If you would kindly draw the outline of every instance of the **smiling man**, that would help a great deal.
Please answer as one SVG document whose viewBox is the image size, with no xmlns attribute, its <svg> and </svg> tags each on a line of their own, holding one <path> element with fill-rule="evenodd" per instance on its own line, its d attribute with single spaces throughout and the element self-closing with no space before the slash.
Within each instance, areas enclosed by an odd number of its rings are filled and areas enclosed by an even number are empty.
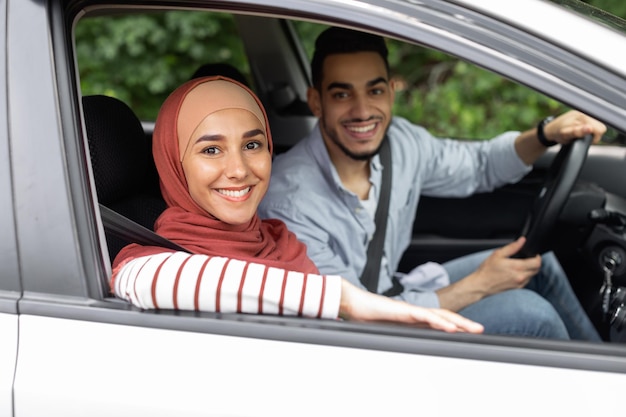
<svg viewBox="0 0 626 417">
<path fill-rule="evenodd" d="M 506 132 L 484 143 L 466 143 L 434 137 L 422 127 L 392 115 L 394 89 L 389 74 L 386 45 L 382 37 L 340 28 L 329 28 L 319 36 L 311 65 L 313 84 L 307 95 L 309 106 L 319 122 L 310 135 L 275 160 L 269 192 L 261 204 L 260 212 L 263 217 L 282 219 L 308 247 L 307 252 L 322 273 L 339 275 L 358 285 L 417 305 L 449 308 L 483 324 L 487 333 L 563 339 L 600 340 L 598 334 L 576 298 L 560 265 L 553 253 L 526 259 L 511 258 L 524 244 L 523 237 L 495 251 L 480 252 L 442 264 L 428 263 L 403 276 L 397 273 L 399 262 L 409 244 L 420 195 L 464 197 L 476 192 L 485 192 L 522 178 L 551 142 L 566 143 L 591 132 L 597 142 L 606 129 L 601 123 L 578 112 L 569 112 L 524 132 Z M 368 247 L 375 235 L 375 218 L 386 170 L 391 171 L 391 188 L 383 249 L 373 286 L 363 273 L 368 270 Z M 391 159 L 386 164 L 382 157 L 386 146 Z"/>
</svg>

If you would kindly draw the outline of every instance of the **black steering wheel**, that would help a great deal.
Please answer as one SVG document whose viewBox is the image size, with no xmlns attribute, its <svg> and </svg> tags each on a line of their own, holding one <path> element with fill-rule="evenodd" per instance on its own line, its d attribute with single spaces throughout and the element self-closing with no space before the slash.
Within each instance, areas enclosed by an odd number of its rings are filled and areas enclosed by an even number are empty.
<svg viewBox="0 0 626 417">
<path fill-rule="evenodd" d="M 546 251 L 546 241 L 577 179 L 586 159 L 587 153 L 593 139 L 593 135 L 587 135 L 566 145 L 562 145 L 550 167 L 546 178 L 534 202 L 530 212 L 526 219 L 521 235 L 526 237 L 526 242 L 520 251 L 512 257 L 519 258 L 533 257 Z"/>
</svg>

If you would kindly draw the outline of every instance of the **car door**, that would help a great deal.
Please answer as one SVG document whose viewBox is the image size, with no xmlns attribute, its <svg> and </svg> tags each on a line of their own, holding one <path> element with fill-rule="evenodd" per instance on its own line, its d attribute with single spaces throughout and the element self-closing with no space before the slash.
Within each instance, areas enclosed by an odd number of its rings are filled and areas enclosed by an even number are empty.
<svg viewBox="0 0 626 417">
<path fill-rule="evenodd" d="M 89 12 L 115 15 L 135 10 L 130 2 L 120 2 L 110 10 L 94 1 L 51 2 L 8 0 L 8 83 L 7 101 L 10 148 L 0 174 L 11 167 L 11 205 L 15 210 L 15 237 L 18 255 L 12 277 L 20 273 L 24 296 L 12 296 L 20 311 L 17 367 L 13 389 L 13 416 L 204 415 L 307 416 L 330 415 L 413 415 L 417 412 L 433 415 L 454 415 L 472 410 L 487 415 L 577 412 L 614 412 L 614 403 L 597 401 L 603 394 L 617 399 L 626 380 L 626 356 L 623 347 L 610 344 L 599 345 L 445 333 L 400 326 L 264 316 L 176 311 L 142 311 L 110 296 L 106 284 L 111 273 L 87 144 L 72 39 L 74 20 Z M 312 2 L 288 1 L 249 3 L 208 1 L 183 3 L 190 7 L 222 8 L 224 12 L 296 18 L 309 17 L 332 23 L 342 15 L 346 23 L 371 29 L 394 25 L 396 32 L 413 21 L 399 9 L 382 13 L 367 3 L 325 2 L 323 11 Z M 533 399 L 521 402 L 519 393 L 528 390 L 528 380 L 532 380 Z M 439 31 L 434 27 L 409 27 L 430 35 Z M 410 17 L 422 7 L 410 6 Z M 149 4 L 155 7 L 167 5 L 155 0 Z M 493 397 L 484 401 L 487 389 Z"/>
</svg>

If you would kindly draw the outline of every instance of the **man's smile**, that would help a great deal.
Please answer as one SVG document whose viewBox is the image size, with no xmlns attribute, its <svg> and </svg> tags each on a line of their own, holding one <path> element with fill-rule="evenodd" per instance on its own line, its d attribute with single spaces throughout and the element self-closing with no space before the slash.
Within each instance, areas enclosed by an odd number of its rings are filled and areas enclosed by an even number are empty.
<svg viewBox="0 0 626 417">
<path fill-rule="evenodd" d="M 359 134 L 368 133 L 372 131 L 376 128 L 378 123 L 374 122 L 364 126 L 346 126 L 347 129 L 352 132 Z"/>
</svg>

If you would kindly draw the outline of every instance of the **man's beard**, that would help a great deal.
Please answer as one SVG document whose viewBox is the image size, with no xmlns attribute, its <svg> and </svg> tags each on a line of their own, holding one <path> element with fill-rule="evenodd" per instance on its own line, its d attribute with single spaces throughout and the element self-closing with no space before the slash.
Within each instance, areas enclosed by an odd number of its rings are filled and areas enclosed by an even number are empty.
<svg viewBox="0 0 626 417">
<path fill-rule="evenodd" d="M 385 136 L 376 149 L 372 151 L 360 153 L 356 153 L 347 148 L 344 144 L 341 143 L 338 137 L 337 131 L 334 129 L 328 129 L 326 125 L 323 120 L 320 120 L 321 127 L 330 139 L 345 155 L 354 160 L 361 161 L 365 161 L 369 160 L 374 156 L 379 153 L 382 146 L 383 141 L 386 140 Z M 385 134 L 386 137 L 386 131 Z"/>
</svg>

